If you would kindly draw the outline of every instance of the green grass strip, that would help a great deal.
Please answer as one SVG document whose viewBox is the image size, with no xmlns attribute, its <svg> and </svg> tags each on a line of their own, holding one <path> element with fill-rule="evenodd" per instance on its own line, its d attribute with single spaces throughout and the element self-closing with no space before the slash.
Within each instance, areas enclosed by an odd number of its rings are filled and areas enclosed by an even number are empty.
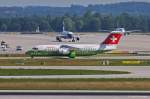
<svg viewBox="0 0 150 99">
<path fill-rule="evenodd" d="M 112 71 L 96 70 L 73 70 L 57 69 L 0 69 L 0 76 L 10 76 L 14 75 L 15 76 L 30 75 L 95 75 L 102 74 L 100 75 L 107 74 L 127 74 L 130 72 L 122 71 Z"/>
<path fill-rule="evenodd" d="M 150 60 L 146 59 L 138 59 L 140 60 L 132 59 L 0 59 L 0 66 L 150 66 Z"/>
</svg>

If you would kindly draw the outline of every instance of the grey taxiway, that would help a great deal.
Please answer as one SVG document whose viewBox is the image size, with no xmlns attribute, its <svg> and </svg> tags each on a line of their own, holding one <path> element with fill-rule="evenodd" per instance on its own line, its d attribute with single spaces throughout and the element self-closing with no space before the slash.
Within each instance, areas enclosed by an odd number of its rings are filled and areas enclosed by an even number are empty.
<svg viewBox="0 0 150 99">
<path fill-rule="evenodd" d="M 16 90 L 18 91 L 14 90 L 1 90 L 0 93 L 0 98 L 3 99 L 21 99 L 19 98 L 24 99 L 36 99 L 34 98 L 39 99 L 52 99 L 50 98 L 55 99 L 71 99 L 69 98 L 74 99 L 149 99 L 150 97 L 150 92 L 148 91 L 114 91 L 116 90 L 108 91 L 109 90 L 105 91 L 106 90 L 101 91 L 97 91 L 81 90 Z"/>
</svg>

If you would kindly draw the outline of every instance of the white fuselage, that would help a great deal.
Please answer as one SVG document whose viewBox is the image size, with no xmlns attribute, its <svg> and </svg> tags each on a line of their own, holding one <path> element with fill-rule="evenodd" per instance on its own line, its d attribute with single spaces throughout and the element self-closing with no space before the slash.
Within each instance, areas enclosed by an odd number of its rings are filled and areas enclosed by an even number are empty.
<svg viewBox="0 0 150 99">
<path fill-rule="evenodd" d="M 65 48 L 74 48 L 80 50 L 88 50 L 92 51 L 103 50 L 112 50 L 117 48 L 117 46 L 116 45 L 112 45 L 98 44 L 66 44 L 62 45 L 38 45 L 33 48 L 36 48 L 38 50 L 53 51 L 60 50 L 58 49 Z"/>
<path fill-rule="evenodd" d="M 76 48 L 82 50 L 83 49 L 87 49 L 88 50 L 89 49 L 98 50 L 100 46 L 101 45 L 91 44 L 66 44 L 62 45 L 40 45 L 33 47 L 36 48 L 38 49 L 36 50 L 44 50 L 48 51 L 53 50 L 58 50 L 59 49 L 63 46 L 70 46 L 68 47 Z"/>
</svg>

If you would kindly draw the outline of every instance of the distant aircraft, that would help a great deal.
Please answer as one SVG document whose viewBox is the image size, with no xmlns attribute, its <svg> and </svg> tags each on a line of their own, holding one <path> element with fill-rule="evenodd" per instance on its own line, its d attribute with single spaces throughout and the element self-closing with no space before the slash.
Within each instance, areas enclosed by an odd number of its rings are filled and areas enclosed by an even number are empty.
<svg viewBox="0 0 150 99">
<path fill-rule="evenodd" d="M 142 30 L 132 30 L 126 31 L 125 28 L 116 28 L 116 30 L 111 32 L 119 31 L 123 33 L 125 35 L 129 35 L 131 33 L 136 32 L 140 32 Z"/>
<path fill-rule="evenodd" d="M 64 25 L 64 21 L 63 24 L 63 31 L 61 32 L 60 33 L 57 37 L 56 35 L 56 40 L 60 42 L 62 42 L 62 39 L 68 39 L 72 41 L 73 42 L 81 40 L 80 39 L 80 37 L 79 36 L 74 34 L 73 32 L 67 31 L 66 32 Z"/>
<path fill-rule="evenodd" d="M 140 32 L 142 30 L 132 30 L 126 31 L 125 28 L 116 28 L 116 29 L 112 31 L 108 30 L 100 30 L 103 32 L 113 32 L 111 33 L 115 32 L 119 32 L 124 34 L 125 35 L 129 35 L 131 33 L 136 32 Z"/>
<path fill-rule="evenodd" d="M 77 56 L 82 56 L 95 55 L 99 53 L 103 53 L 104 52 L 113 50 L 117 48 L 117 44 L 118 45 L 123 34 L 122 32 L 118 31 L 114 32 L 111 32 L 105 40 L 100 44 L 68 44 L 52 45 L 38 45 L 32 48 L 32 50 L 27 51 L 26 55 L 27 54 L 31 56 L 31 57 L 38 56 L 68 56 L 70 58 L 75 58 Z"/>
</svg>

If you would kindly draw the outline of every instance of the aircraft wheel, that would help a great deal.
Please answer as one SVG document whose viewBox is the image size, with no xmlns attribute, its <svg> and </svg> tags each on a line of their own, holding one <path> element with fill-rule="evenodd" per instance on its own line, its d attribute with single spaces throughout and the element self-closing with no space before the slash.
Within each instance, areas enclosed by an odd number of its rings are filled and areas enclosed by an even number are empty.
<svg viewBox="0 0 150 99">
<path fill-rule="evenodd" d="M 35 56 L 31 55 L 31 59 L 35 58 L 33 57 Z"/>
<path fill-rule="evenodd" d="M 56 40 L 60 42 L 62 41 L 60 37 L 56 37 Z"/>
<path fill-rule="evenodd" d="M 75 42 L 75 39 L 73 39 L 72 42 Z"/>
<path fill-rule="evenodd" d="M 56 40 L 59 41 L 59 37 L 56 37 Z"/>
<path fill-rule="evenodd" d="M 79 37 L 76 38 L 78 42 L 80 39 Z"/>
<path fill-rule="evenodd" d="M 60 42 L 62 42 L 61 38 L 59 41 Z"/>
</svg>

